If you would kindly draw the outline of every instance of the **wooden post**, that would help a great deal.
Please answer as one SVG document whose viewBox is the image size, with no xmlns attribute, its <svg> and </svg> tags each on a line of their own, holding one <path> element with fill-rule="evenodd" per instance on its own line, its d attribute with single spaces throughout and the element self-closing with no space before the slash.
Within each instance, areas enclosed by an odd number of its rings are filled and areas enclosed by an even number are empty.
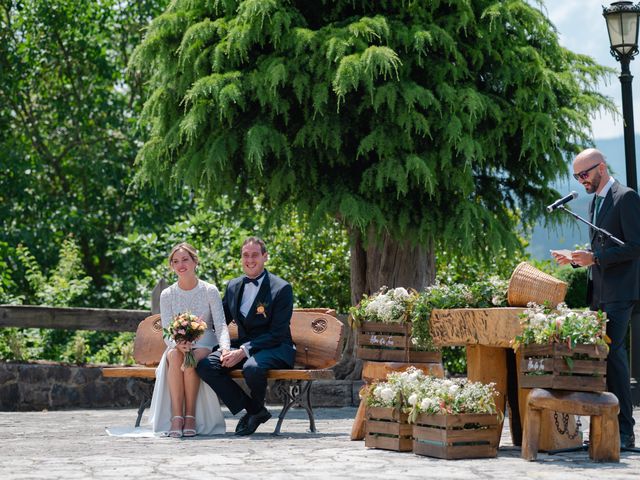
<svg viewBox="0 0 640 480">
<path fill-rule="evenodd" d="M 536 460 L 539 447 L 539 443 L 541 420 L 541 410 L 536 408 L 528 408 L 528 414 L 524 421 L 523 435 L 523 439 L 521 453 L 521 458 L 530 461 Z"/>
<path fill-rule="evenodd" d="M 161 292 L 169 286 L 167 282 L 164 278 L 161 278 L 153 289 L 151 297 L 151 314 L 160 314 L 160 298 Z"/>
<path fill-rule="evenodd" d="M 497 347 L 489 347 L 481 345 L 467 345 L 467 377 L 469 381 L 487 383 L 494 382 L 498 395 L 495 400 L 497 410 L 503 414 L 505 412 L 507 388 L 507 376 L 506 349 Z M 496 431 L 495 445 L 499 446 L 503 423 L 502 421 Z"/>
</svg>

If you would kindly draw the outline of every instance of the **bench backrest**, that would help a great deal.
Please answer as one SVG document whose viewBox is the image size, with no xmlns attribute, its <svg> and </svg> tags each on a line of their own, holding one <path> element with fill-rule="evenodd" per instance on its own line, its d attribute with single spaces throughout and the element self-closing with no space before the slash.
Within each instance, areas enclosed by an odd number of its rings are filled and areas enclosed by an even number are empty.
<svg viewBox="0 0 640 480">
<path fill-rule="evenodd" d="M 308 369 L 323 369 L 332 367 L 340 360 L 343 346 L 345 328 L 343 323 L 334 316 L 332 310 L 322 309 L 296 309 L 293 313 L 291 324 L 292 337 L 296 345 L 296 367 Z M 162 328 L 159 313 L 148 317 L 138 325 L 134 342 L 134 358 L 138 364 L 153 366 L 157 365 L 166 347 L 162 335 Z M 229 326 L 231 338 L 237 338 L 237 326 L 232 322 Z"/>
</svg>

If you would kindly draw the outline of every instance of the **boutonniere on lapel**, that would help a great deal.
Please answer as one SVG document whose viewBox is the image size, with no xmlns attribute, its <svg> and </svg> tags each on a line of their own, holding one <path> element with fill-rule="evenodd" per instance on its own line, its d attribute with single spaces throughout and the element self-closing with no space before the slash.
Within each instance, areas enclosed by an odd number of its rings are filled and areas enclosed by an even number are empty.
<svg viewBox="0 0 640 480">
<path fill-rule="evenodd" d="M 266 313 L 266 309 L 268 305 L 265 303 L 261 303 L 261 302 L 257 304 L 256 309 L 256 315 L 261 315 L 265 318 L 267 317 Z"/>
</svg>

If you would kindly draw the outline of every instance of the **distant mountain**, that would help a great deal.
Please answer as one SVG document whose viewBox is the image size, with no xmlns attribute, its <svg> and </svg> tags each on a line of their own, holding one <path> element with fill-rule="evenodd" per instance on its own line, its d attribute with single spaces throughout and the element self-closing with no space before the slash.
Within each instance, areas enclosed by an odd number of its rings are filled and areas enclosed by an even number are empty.
<svg viewBox="0 0 640 480">
<path fill-rule="evenodd" d="M 549 250 L 563 248 L 573 249 L 575 245 L 585 245 L 588 241 L 587 226 L 572 217 L 565 212 L 558 211 L 547 214 L 555 216 L 561 215 L 567 218 L 561 227 L 545 227 L 544 220 L 540 220 L 536 225 L 533 232 L 528 250 L 533 257 L 541 260 L 550 259 Z M 613 139 L 596 140 L 596 146 L 605 156 L 613 175 L 617 180 L 626 185 L 626 175 L 624 145 L 623 137 Z M 553 187 L 564 196 L 574 190 L 580 195 L 570 203 L 571 210 L 582 217 L 588 220 L 588 207 L 591 197 L 577 181 L 572 176 L 569 180 L 559 181 Z M 640 140 L 640 136 L 636 134 L 636 153 Z M 570 164 L 566 166 L 570 174 L 572 172 Z"/>
</svg>

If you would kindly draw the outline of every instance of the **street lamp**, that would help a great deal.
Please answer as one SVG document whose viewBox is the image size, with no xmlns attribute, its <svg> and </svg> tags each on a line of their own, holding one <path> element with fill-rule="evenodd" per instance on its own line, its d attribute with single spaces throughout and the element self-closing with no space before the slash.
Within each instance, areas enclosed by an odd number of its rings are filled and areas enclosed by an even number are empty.
<svg viewBox="0 0 640 480">
<path fill-rule="evenodd" d="M 635 152 L 635 138 L 633 113 L 632 90 L 631 86 L 633 77 L 630 73 L 629 65 L 634 56 L 638 54 L 638 32 L 640 9 L 640 3 L 635 5 L 630 1 L 618 1 L 613 3 L 608 7 L 603 7 L 603 15 L 606 21 L 611 48 L 611 53 L 621 64 L 621 72 L 620 79 L 622 90 L 622 104 L 624 128 L 625 154 L 625 159 L 627 186 L 637 191 L 636 157 Z"/>
</svg>

